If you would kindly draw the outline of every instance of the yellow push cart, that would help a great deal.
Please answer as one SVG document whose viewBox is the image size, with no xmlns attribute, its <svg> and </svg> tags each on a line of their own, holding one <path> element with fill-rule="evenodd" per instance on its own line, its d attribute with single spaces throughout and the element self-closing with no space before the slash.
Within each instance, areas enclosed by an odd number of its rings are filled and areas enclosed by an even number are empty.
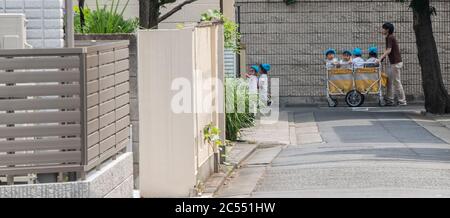
<svg viewBox="0 0 450 218">
<path fill-rule="evenodd" d="M 367 63 L 361 68 L 350 67 L 344 68 L 333 68 L 327 69 L 327 99 L 329 107 L 335 107 L 338 105 L 337 96 L 345 96 L 345 101 L 349 107 L 358 107 L 362 105 L 367 95 L 374 95 L 378 96 L 379 103 L 380 107 L 385 105 L 385 101 L 383 97 L 383 89 L 387 84 L 387 75 L 382 71 L 382 67 L 371 63 Z"/>
</svg>

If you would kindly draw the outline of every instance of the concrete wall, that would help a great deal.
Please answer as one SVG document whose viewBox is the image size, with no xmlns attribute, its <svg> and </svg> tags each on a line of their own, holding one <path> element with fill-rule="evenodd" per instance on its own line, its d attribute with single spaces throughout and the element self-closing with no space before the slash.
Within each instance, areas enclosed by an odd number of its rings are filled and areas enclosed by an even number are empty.
<svg viewBox="0 0 450 218">
<path fill-rule="evenodd" d="M 236 16 L 235 9 L 235 0 L 223 0 L 223 12 L 224 16 L 233 21 L 235 21 L 235 14 Z"/>
<path fill-rule="evenodd" d="M 383 36 L 377 32 L 384 21 L 394 22 L 397 28 L 397 37 L 399 41 L 405 65 L 402 77 L 405 86 L 405 90 L 410 99 L 414 97 L 421 98 L 422 94 L 420 69 L 416 53 L 415 37 L 412 26 L 412 14 L 407 5 L 392 1 L 378 0 L 367 1 L 363 0 L 337 1 L 321 0 L 299 0 L 296 4 L 288 6 L 281 0 L 236 0 L 236 5 L 240 7 L 241 30 L 244 42 L 247 48 L 247 65 L 265 62 L 272 64 L 271 76 L 280 78 L 280 89 L 281 101 L 285 103 L 313 103 L 318 100 L 322 100 L 325 92 L 325 73 L 323 65 L 323 52 L 326 48 L 333 47 L 340 52 L 344 49 L 351 49 L 355 47 L 360 47 L 366 50 L 372 44 L 377 44 L 383 51 L 385 44 Z M 450 80 L 450 32 L 449 25 L 450 1 L 442 0 L 432 1 L 438 11 L 438 15 L 434 19 L 434 29 L 440 55 L 444 81 L 448 88 Z"/>
<path fill-rule="evenodd" d="M 223 99 L 223 87 L 216 83 L 215 79 L 223 80 L 223 35 L 221 26 L 214 25 L 201 27 L 172 30 L 138 31 L 138 71 L 140 134 L 139 174 L 141 195 L 145 197 L 188 197 L 198 180 L 204 181 L 213 171 L 213 151 L 210 145 L 203 140 L 203 128 L 211 122 L 223 129 L 225 117 L 219 113 L 219 107 L 225 106 L 219 102 Z M 178 106 L 182 106 L 181 111 Z"/>
<path fill-rule="evenodd" d="M 64 46 L 63 17 L 64 0 L 0 0 L 0 13 L 24 13 L 27 20 L 27 42 L 33 46 L 33 48 L 56 48 Z"/>
</svg>

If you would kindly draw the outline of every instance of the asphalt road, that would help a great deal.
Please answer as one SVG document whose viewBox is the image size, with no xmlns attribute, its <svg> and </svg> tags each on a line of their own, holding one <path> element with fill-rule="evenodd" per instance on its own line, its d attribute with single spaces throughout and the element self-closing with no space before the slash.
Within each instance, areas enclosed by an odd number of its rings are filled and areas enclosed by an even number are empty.
<svg viewBox="0 0 450 218">
<path fill-rule="evenodd" d="M 450 197 L 450 145 L 436 137 L 411 119 L 404 112 L 398 111 L 369 110 L 365 111 L 335 110 L 315 110 L 312 114 L 315 120 L 315 125 L 301 126 L 304 119 L 304 111 L 293 111 L 297 134 L 301 136 L 301 131 L 307 131 L 308 126 L 318 131 L 323 141 L 319 143 L 305 144 L 299 143 L 285 147 L 264 170 L 264 173 L 260 173 L 257 182 L 248 197 L 375 197 Z"/>
</svg>

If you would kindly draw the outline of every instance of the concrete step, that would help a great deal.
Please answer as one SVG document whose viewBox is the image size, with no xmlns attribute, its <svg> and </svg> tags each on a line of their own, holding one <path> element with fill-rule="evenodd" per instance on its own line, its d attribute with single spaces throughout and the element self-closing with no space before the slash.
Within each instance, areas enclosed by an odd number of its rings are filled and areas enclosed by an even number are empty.
<svg viewBox="0 0 450 218">
<path fill-rule="evenodd" d="M 229 153 L 226 161 L 234 166 L 238 166 L 255 151 L 258 146 L 258 144 L 243 143 L 236 143 L 238 144 L 234 145 Z"/>
</svg>

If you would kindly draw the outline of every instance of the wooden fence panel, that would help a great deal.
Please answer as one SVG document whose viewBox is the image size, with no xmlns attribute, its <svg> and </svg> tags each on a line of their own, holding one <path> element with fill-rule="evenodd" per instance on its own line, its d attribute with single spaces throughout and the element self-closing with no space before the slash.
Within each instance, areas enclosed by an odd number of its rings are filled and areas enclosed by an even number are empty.
<svg viewBox="0 0 450 218">
<path fill-rule="evenodd" d="M 0 176 L 13 176 L 40 173 L 77 172 L 82 176 L 88 171 L 100 165 L 103 161 L 113 158 L 129 144 L 130 119 L 129 54 L 127 41 L 107 42 L 79 43 L 85 48 L 0 50 Z"/>
<path fill-rule="evenodd" d="M 52 54 L 52 50 L 30 50 L 25 49 L 12 51 L 4 50 L 0 51 L 0 175 L 6 175 L 10 177 L 15 175 L 44 172 L 54 173 L 61 172 L 79 172 L 83 170 L 82 156 L 83 146 L 82 140 L 83 135 L 81 130 L 83 125 L 81 118 L 84 110 L 81 106 L 80 96 L 82 92 L 80 84 L 80 76 L 84 71 L 81 60 L 81 52 L 65 52 L 60 48 L 57 54 Z"/>
<path fill-rule="evenodd" d="M 88 56 L 90 58 L 87 71 L 90 84 L 95 84 L 96 89 L 91 88 L 90 95 L 87 106 L 88 114 L 87 120 L 93 125 L 89 130 L 87 157 L 88 157 L 86 169 L 89 170 L 95 168 L 104 161 L 116 155 L 125 145 L 129 143 L 129 132 L 124 135 L 123 131 L 129 131 L 130 117 L 129 119 L 130 110 L 129 101 L 130 103 L 129 84 L 129 51 L 127 45 L 116 47 L 110 47 L 102 49 L 90 49 Z M 119 142 L 117 138 L 121 139 Z"/>
</svg>

